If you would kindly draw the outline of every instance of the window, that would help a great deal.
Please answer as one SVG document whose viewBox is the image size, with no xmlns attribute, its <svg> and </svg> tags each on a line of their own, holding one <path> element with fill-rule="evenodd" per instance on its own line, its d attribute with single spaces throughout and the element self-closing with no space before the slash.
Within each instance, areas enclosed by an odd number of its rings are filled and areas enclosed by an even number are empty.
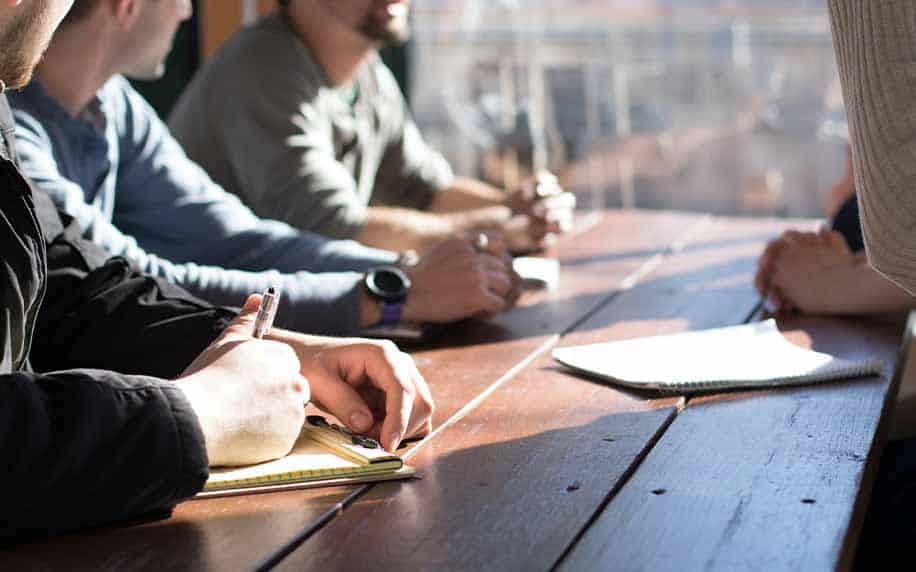
<svg viewBox="0 0 916 572">
<path fill-rule="evenodd" d="M 550 168 L 576 193 L 583 207 L 617 206 L 702 211 L 726 214 L 821 216 L 831 184 L 845 172 L 845 124 L 825 2 L 805 0 L 429 0 L 414 3 L 411 81 L 411 102 L 418 123 L 430 141 L 447 155 L 459 173 L 483 177 L 508 187 L 533 169 Z"/>
</svg>

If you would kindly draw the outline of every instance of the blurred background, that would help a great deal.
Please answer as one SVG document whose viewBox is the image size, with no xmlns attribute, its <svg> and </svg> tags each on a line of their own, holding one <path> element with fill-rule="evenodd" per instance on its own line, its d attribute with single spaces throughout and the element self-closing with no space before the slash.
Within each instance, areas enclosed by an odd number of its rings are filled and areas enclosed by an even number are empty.
<svg viewBox="0 0 916 572">
<path fill-rule="evenodd" d="M 476 175 L 508 188 L 534 169 L 555 171 L 565 186 L 577 194 L 581 208 L 628 207 L 698 211 L 732 215 L 821 216 L 832 183 L 843 174 L 847 136 L 825 1 L 801 0 L 413 0 L 413 37 L 407 45 L 384 53 L 404 89 L 421 130 L 461 174 Z M 196 17 L 183 27 L 166 79 L 140 87 L 166 116 L 176 94 L 197 67 L 239 25 L 274 7 L 265 0 L 198 0 Z"/>
</svg>

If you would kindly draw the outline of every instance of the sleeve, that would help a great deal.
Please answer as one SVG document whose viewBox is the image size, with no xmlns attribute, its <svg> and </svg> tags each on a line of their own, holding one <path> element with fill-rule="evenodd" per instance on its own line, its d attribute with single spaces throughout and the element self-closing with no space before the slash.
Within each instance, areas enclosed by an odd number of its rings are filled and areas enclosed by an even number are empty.
<svg viewBox="0 0 916 572">
<path fill-rule="evenodd" d="M 230 164 L 240 187 L 252 198 L 251 202 L 262 216 L 279 218 L 298 228 L 337 238 L 354 238 L 364 226 L 367 214 L 364 205 L 354 199 L 358 194 L 357 183 L 347 166 L 338 161 L 330 119 L 316 103 L 319 87 L 303 67 L 301 51 L 290 50 L 287 38 L 264 34 L 257 37 L 257 49 L 240 49 L 235 52 L 231 72 L 219 67 L 218 73 L 249 78 L 230 99 L 221 97 L 213 90 L 208 91 L 206 106 L 211 128 Z M 263 61 L 273 61 L 272 65 L 264 65 Z"/>
<path fill-rule="evenodd" d="M 248 294 L 262 291 L 269 286 L 280 287 L 282 294 L 278 325 L 298 331 L 331 335 L 356 335 L 359 331 L 359 299 L 358 286 L 362 272 L 373 266 L 392 263 L 396 257 L 393 253 L 363 247 L 352 241 L 316 241 L 322 260 L 320 273 L 294 269 L 286 272 L 259 269 L 269 265 L 252 263 L 258 270 L 237 270 L 188 261 L 176 262 L 153 254 L 140 247 L 135 238 L 124 233 L 107 220 L 98 209 L 86 203 L 81 188 L 61 174 L 53 157 L 53 147 L 43 129 L 26 113 L 19 111 L 16 119 L 23 128 L 17 129 L 17 143 L 24 171 L 35 185 L 53 198 L 57 206 L 75 218 L 83 232 L 110 254 L 127 258 L 136 269 L 156 277 L 163 278 L 214 304 L 235 306 L 241 304 Z M 277 229 L 291 236 L 289 247 L 293 252 L 304 247 L 295 243 L 300 234 L 276 222 Z M 166 217 L 171 207 L 164 204 L 160 216 L 142 218 L 143 224 Z M 233 197 L 228 201 L 248 213 Z M 185 201 L 174 209 L 190 208 Z M 262 228 L 271 224 L 258 221 L 255 225 Z M 71 232 L 70 241 L 80 238 Z M 123 199 L 119 188 L 119 203 Z M 255 235 L 251 242 L 259 242 Z"/>
<path fill-rule="evenodd" d="M 177 262 L 191 262 L 254 271 L 273 269 L 283 272 L 309 271 L 314 272 L 362 271 L 374 266 L 388 263 L 395 257 L 393 253 L 363 246 L 351 241 L 330 241 L 313 233 L 301 232 L 284 223 L 259 218 L 237 198 L 220 187 L 197 165 L 190 160 L 143 98 L 125 84 L 123 90 L 125 107 L 118 195 L 115 215 L 120 229 L 136 238 L 144 248 Z"/>
<path fill-rule="evenodd" d="M 130 376 L 97 370 L 72 370 L 45 374 L 19 373 L 0 375 L 0 451 L 5 467 L 0 478 L 0 543 L 5 544 L 146 515 L 166 515 L 174 505 L 200 491 L 208 475 L 206 449 L 198 421 L 181 391 L 169 382 L 150 377 Z"/>
<path fill-rule="evenodd" d="M 49 135 L 39 120 L 29 112 L 19 109 L 14 112 L 16 123 L 15 137 L 20 169 L 31 182 L 50 196 L 60 209 L 76 219 L 86 236 L 111 254 L 123 255 L 137 248 L 136 242 L 119 231 L 97 207 L 86 203 L 83 189 L 76 183 L 64 176 L 60 171 L 54 152 L 54 148 Z"/>
<path fill-rule="evenodd" d="M 33 307 L 37 310 L 44 281 L 43 242 L 34 218 L 39 206 L 46 215 L 50 200 L 46 197 L 35 211 L 6 202 L 0 213 L 0 249 L 4 279 L 0 283 L 0 450 L 4 467 L 0 474 L 0 544 L 165 511 L 199 491 L 208 476 L 205 444 L 196 416 L 178 387 L 150 375 L 173 376 L 222 329 L 232 314 L 194 302 L 155 296 L 148 282 L 129 281 L 118 290 L 109 265 L 90 271 L 97 254 L 90 249 L 80 254 L 76 244 L 68 245 L 69 261 L 60 255 L 64 239 L 55 241 L 55 255 L 48 257 L 50 274 L 36 325 Z M 30 373 L 15 338 L 23 337 L 32 350 L 32 364 L 45 373 Z M 88 367 L 125 369 L 148 375 L 131 375 L 96 369 L 57 371 L 82 363 Z M 41 225 L 48 232 L 55 232 L 61 221 L 48 218 Z M 63 275 L 75 292 L 61 290 Z M 59 327 L 71 338 L 66 341 L 54 330 Z M 105 309 L 120 317 L 108 321 Z M 106 292 L 119 292 L 109 301 Z"/>
<path fill-rule="evenodd" d="M 411 115 L 406 102 L 390 70 L 379 61 L 374 67 L 374 77 L 378 93 L 376 97 L 378 108 L 377 115 L 387 122 L 388 144 L 377 174 L 373 203 L 407 207 L 423 210 L 428 208 L 436 193 L 447 189 L 452 185 L 454 178 L 450 165 L 442 155 L 427 144 Z"/>
<path fill-rule="evenodd" d="M 916 294 L 916 151 L 916 55 L 916 5 L 906 0 L 883 0 L 879 2 L 863 2 L 859 0 L 829 0 L 836 53 L 853 146 L 855 182 L 866 250 L 871 265 L 911 294 Z"/>
<path fill-rule="evenodd" d="M 31 362 L 38 372 L 80 368 L 108 369 L 124 373 L 169 378 L 177 376 L 208 345 L 225 329 L 235 312 L 203 302 L 173 284 L 135 271 L 123 257 L 111 258 L 95 245 L 81 237 L 78 223 L 67 215 L 60 216 L 50 199 L 40 191 L 33 192 L 36 214 L 44 230 L 47 247 L 46 291 L 36 326 L 31 351 Z"/>
</svg>

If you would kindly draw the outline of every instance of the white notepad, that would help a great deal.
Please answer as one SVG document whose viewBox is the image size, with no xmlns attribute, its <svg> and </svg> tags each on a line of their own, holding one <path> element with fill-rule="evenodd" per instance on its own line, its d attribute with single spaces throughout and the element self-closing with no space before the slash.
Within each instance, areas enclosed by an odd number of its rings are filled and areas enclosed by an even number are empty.
<svg viewBox="0 0 916 572">
<path fill-rule="evenodd" d="M 880 360 L 847 360 L 796 346 L 781 335 L 773 319 L 761 322 L 731 327 L 555 349 L 553 356 L 556 360 L 573 369 L 630 387 L 667 392 L 691 392 L 721 389 L 765 387 L 806 384 L 881 373 L 885 364 Z"/>
<path fill-rule="evenodd" d="M 523 286 L 530 288 L 542 288 L 550 290 L 556 289 L 558 285 L 560 272 L 560 264 L 557 259 L 541 257 L 528 257 L 522 256 L 513 259 L 513 268 L 518 275 L 522 278 Z"/>
</svg>

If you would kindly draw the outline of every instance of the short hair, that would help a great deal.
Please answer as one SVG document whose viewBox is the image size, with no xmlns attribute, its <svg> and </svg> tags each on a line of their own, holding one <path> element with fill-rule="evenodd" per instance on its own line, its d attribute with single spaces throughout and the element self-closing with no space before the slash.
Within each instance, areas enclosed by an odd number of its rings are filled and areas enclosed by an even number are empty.
<svg viewBox="0 0 916 572">
<path fill-rule="evenodd" d="M 277 0 L 277 4 L 278 4 L 280 8 L 285 8 L 289 6 L 290 0 Z"/>
</svg>

